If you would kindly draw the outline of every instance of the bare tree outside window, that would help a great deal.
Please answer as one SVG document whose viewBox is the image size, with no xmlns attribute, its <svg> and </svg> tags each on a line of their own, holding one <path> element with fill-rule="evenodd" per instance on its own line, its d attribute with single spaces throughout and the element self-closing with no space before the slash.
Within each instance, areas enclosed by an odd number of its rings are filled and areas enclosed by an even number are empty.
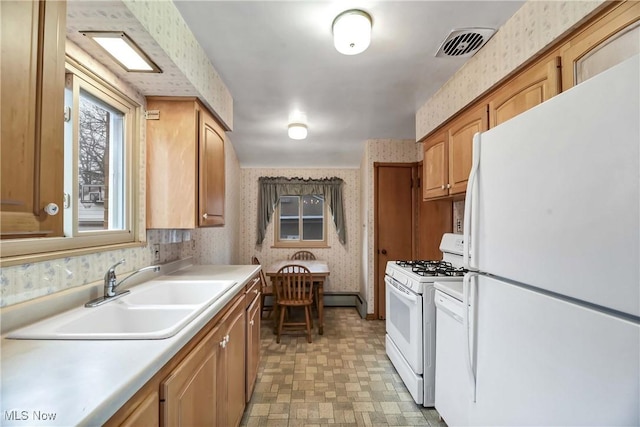
<svg viewBox="0 0 640 427">
<path fill-rule="evenodd" d="M 106 179 L 108 168 L 109 133 L 110 113 L 88 97 L 81 97 L 79 112 L 78 187 L 79 202 L 79 229 L 84 231 L 102 229 L 108 229 L 108 188 Z"/>
</svg>

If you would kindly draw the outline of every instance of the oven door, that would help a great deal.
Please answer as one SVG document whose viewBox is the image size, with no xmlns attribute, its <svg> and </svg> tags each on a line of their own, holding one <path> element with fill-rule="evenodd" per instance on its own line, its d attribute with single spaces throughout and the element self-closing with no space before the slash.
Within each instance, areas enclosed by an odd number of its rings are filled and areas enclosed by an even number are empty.
<svg viewBox="0 0 640 427">
<path fill-rule="evenodd" d="M 422 296 L 405 287 L 389 276 L 385 276 L 386 290 L 386 329 L 387 333 L 415 374 L 422 374 L 424 362 L 423 357 L 423 307 Z"/>
</svg>

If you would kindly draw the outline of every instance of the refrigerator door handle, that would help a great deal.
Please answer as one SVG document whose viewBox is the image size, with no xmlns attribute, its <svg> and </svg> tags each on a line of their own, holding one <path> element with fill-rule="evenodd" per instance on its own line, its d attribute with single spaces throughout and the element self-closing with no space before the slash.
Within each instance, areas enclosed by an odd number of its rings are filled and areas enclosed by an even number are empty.
<svg viewBox="0 0 640 427">
<path fill-rule="evenodd" d="M 478 173 L 480 158 L 480 133 L 476 133 L 473 138 L 473 149 L 472 166 L 468 180 L 467 189 L 465 196 L 464 229 L 463 252 L 463 257 L 464 267 L 470 270 L 478 270 L 477 262 L 472 262 L 472 256 L 477 257 L 476 237 L 477 229 L 474 212 L 475 208 L 474 204 L 477 198 L 477 187 L 476 182 Z"/>
<path fill-rule="evenodd" d="M 472 387 L 472 392 L 473 402 L 476 402 L 476 385 L 475 370 L 473 365 L 472 342 L 471 344 L 470 333 L 474 335 L 474 344 L 475 342 L 475 327 L 471 328 L 469 319 L 470 317 L 470 310 L 475 309 L 470 305 L 471 283 L 471 278 L 478 276 L 478 273 L 470 272 L 465 274 L 463 281 L 463 328 L 465 332 L 465 343 L 466 347 L 465 356 L 467 369 Z"/>
</svg>

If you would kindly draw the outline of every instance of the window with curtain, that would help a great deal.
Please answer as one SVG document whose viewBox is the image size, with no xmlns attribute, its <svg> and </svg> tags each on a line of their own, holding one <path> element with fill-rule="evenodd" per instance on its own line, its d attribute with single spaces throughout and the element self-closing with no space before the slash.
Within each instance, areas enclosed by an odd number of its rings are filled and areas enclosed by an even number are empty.
<svg viewBox="0 0 640 427">
<path fill-rule="evenodd" d="M 276 215 L 276 231 L 275 244 L 285 246 L 321 246 L 326 244 L 328 215 L 332 217 L 339 240 L 342 244 L 346 244 L 346 233 L 342 192 L 343 180 L 338 177 L 318 179 L 289 178 L 281 177 L 260 177 L 259 182 L 257 234 L 257 244 L 261 245 L 265 238 L 266 229 L 275 211 Z"/>
</svg>

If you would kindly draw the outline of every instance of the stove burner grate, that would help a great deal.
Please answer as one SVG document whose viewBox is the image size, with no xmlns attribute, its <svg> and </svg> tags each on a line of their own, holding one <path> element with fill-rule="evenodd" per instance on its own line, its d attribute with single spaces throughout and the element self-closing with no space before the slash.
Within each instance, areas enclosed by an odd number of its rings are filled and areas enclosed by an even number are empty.
<svg viewBox="0 0 640 427">
<path fill-rule="evenodd" d="M 422 276 L 446 276 L 457 277 L 462 276 L 468 271 L 462 267 L 455 268 L 450 262 L 435 260 L 407 260 L 405 261 L 396 261 L 396 264 L 402 267 L 411 268 L 411 271 L 416 274 Z"/>
</svg>

